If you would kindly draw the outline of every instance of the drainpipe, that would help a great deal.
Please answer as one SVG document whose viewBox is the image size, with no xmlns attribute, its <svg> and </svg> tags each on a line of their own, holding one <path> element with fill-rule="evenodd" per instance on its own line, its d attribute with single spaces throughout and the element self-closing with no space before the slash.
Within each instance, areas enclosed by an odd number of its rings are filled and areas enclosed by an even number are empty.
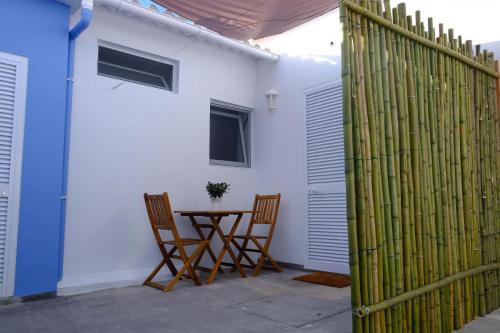
<svg viewBox="0 0 500 333">
<path fill-rule="evenodd" d="M 65 229 L 66 217 L 67 196 L 68 182 L 68 167 L 71 124 L 74 75 L 74 64 L 76 40 L 79 36 L 91 23 L 93 6 L 93 0 L 81 0 L 81 17 L 78 23 L 70 30 L 69 35 L 68 60 L 67 65 L 67 80 L 66 97 L 65 120 L 63 156 L 62 186 L 61 191 L 60 225 L 59 248 L 58 282 L 62 277 L 63 270 L 64 250 Z"/>
</svg>

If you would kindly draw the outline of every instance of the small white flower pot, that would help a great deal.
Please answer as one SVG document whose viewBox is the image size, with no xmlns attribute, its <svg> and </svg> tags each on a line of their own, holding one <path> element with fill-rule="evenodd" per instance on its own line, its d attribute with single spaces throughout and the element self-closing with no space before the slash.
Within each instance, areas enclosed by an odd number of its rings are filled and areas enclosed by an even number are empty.
<svg viewBox="0 0 500 333">
<path fill-rule="evenodd" d="M 219 211 L 222 210 L 222 198 L 211 198 L 211 209 L 215 211 Z"/>
</svg>

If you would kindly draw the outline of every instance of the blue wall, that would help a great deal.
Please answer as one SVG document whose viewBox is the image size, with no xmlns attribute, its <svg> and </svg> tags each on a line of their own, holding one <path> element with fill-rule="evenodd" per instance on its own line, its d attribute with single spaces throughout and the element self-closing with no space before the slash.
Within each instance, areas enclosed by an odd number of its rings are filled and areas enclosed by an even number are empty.
<svg viewBox="0 0 500 333">
<path fill-rule="evenodd" d="M 56 291 L 59 258 L 60 202 L 65 104 L 69 19 L 70 12 L 69 7 L 51 0 L 2 0 L 0 12 L 0 51 L 23 56 L 29 59 L 27 102 L 25 121 L 21 197 L 17 254 L 15 290 L 16 297 Z"/>
</svg>

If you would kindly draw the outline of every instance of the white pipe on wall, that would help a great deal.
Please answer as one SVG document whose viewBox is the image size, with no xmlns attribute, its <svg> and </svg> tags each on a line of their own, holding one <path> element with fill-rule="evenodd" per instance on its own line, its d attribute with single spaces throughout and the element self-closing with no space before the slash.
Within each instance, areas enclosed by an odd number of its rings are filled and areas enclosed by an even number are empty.
<svg viewBox="0 0 500 333">
<path fill-rule="evenodd" d="M 217 33 L 202 27 L 188 23 L 176 18 L 161 14 L 150 9 L 145 8 L 140 5 L 124 0 L 95 0 L 94 3 L 123 14 L 130 17 L 135 17 L 147 22 L 153 23 L 159 26 L 172 31 L 181 33 L 188 37 L 207 41 L 208 43 L 217 45 L 223 48 L 227 48 L 237 52 L 249 55 L 257 59 L 262 59 L 275 62 L 279 60 L 279 56 L 270 52 L 257 48 L 236 40 L 225 37 Z"/>
</svg>

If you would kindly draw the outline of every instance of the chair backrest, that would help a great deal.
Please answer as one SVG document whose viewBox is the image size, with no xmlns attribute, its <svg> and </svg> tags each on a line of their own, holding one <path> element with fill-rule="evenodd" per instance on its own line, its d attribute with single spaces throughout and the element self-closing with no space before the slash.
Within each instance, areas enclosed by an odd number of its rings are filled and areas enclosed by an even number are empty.
<svg viewBox="0 0 500 333">
<path fill-rule="evenodd" d="M 276 221 L 279 209 L 280 199 L 281 195 L 279 193 L 275 195 L 256 195 L 253 208 L 254 212 L 252 215 L 251 222 L 253 224 L 267 224 L 274 225 Z"/>
<path fill-rule="evenodd" d="M 159 229 L 170 230 L 175 229 L 175 224 L 172 211 L 170 204 L 169 198 L 167 193 L 155 195 L 150 195 L 146 193 L 144 194 L 144 198 L 150 222 L 153 229 Z"/>
</svg>

